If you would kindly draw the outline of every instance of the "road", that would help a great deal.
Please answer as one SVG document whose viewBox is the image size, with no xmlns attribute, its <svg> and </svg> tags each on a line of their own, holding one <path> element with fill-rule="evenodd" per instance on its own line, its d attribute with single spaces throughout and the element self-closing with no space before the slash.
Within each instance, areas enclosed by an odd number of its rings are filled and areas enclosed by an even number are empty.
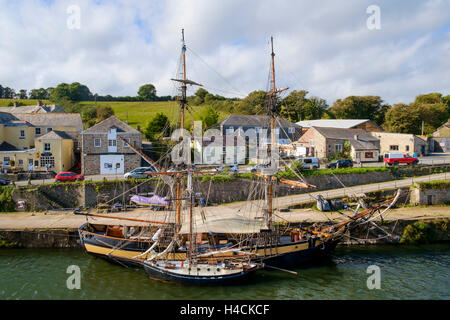
<svg viewBox="0 0 450 320">
<path fill-rule="evenodd" d="M 354 186 L 350 187 L 328 190 L 307 193 L 274 198 L 273 207 L 279 209 L 316 200 L 318 195 L 322 195 L 326 198 L 332 198 L 350 196 L 367 192 L 372 192 L 385 189 L 395 189 L 403 187 L 408 187 L 417 182 L 441 180 L 450 178 L 450 173 L 441 173 L 437 174 L 429 175 L 419 177 L 409 178 L 378 183 Z M 254 200 L 254 206 L 261 206 L 262 200 Z M 240 202 L 225 205 L 231 207 L 236 206 L 236 207 L 240 206 Z"/>
</svg>

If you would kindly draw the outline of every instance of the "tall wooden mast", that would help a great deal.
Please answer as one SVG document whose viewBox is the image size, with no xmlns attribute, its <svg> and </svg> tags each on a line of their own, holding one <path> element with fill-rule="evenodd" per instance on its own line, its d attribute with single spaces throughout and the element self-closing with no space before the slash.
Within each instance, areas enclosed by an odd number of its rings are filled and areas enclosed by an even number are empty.
<svg viewBox="0 0 450 320">
<path fill-rule="evenodd" d="M 270 121 L 271 143 L 270 141 L 271 158 L 273 161 L 275 149 L 275 128 L 276 96 L 275 73 L 275 67 L 274 60 L 275 54 L 273 48 L 273 37 L 271 37 L 271 62 L 272 84 L 272 91 L 268 92 L 269 98 L 269 109 Z M 268 226 L 270 230 L 272 223 L 272 217 L 273 209 L 272 202 L 273 198 L 272 191 L 272 177 L 273 176 L 269 175 L 268 180 L 268 206 L 267 210 L 268 218 Z"/>
</svg>

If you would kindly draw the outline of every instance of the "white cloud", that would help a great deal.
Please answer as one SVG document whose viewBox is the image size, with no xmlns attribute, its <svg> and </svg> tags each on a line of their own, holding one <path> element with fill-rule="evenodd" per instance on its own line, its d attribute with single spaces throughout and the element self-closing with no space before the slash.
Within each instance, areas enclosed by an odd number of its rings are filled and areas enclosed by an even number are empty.
<svg viewBox="0 0 450 320">
<path fill-rule="evenodd" d="M 310 94 L 325 98 L 330 105 L 336 99 L 350 95 L 369 94 L 379 95 L 389 103 L 412 101 L 417 94 L 438 91 L 449 95 L 450 79 L 448 75 L 450 56 L 450 3 L 446 1 L 361 1 L 351 0 L 344 3 L 333 1 L 218 1 L 196 0 L 141 1 L 135 0 L 97 1 L 91 0 L 19 1 L 15 2 L 0 0 L 0 84 L 18 89 L 55 86 L 59 83 L 78 81 L 87 85 L 94 93 L 118 95 L 135 95 L 139 86 L 145 83 L 154 83 L 160 95 L 175 94 L 174 87 L 170 80 L 175 74 L 180 50 L 180 29 L 185 28 L 187 45 L 192 51 L 187 52 L 189 77 L 204 84 L 206 88 L 214 93 L 230 96 L 246 95 L 251 91 L 266 88 L 270 56 L 269 37 L 274 35 L 278 86 L 309 90 Z M 381 7 L 381 30 L 368 30 L 366 26 L 366 8 L 373 3 Z M 69 30 L 66 26 L 68 15 L 66 11 L 69 5 L 78 5 L 81 9 L 81 30 Z"/>
</svg>

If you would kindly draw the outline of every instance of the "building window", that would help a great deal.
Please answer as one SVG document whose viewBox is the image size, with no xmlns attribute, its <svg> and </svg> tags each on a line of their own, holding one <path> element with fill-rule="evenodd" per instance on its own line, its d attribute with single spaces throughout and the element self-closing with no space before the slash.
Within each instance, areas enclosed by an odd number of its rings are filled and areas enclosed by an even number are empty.
<svg viewBox="0 0 450 320">
<path fill-rule="evenodd" d="M 20 139 L 24 139 L 25 137 L 25 130 L 20 130 Z"/>
<path fill-rule="evenodd" d="M 372 159 L 373 157 L 373 152 L 365 152 L 365 158 L 368 159 Z"/>
<path fill-rule="evenodd" d="M 104 163 L 104 168 L 107 169 L 112 169 L 113 166 L 112 163 Z"/>
<path fill-rule="evenodd" d="M 94 147 L 101 147 L 101 139 L 99 138 L 94 138 Z"/>
<path fill-rule="evenodd" d="M 343 145 L 341 144 L 335 144 L 335 151 L 338 152 L 342 152 L 343 149 Z"/>
<path fill-rule="evenodd" d="M 3 166 L 10 166 L 10 157 L 4 157 L 3 164 Z"/>
<path fill-rule="evenodd" d="M 115 147 L 116 145 L 116 140 L 108 140 L 108 145 L 111 147 Z"/>
<path fill-rule="evenodd" d="M 51 150 L 50 143 L 44 143 L 44 152 L 49 151 Z"/>
<path fill-rule="evenodd" d="M 23 166 L 23 160 L 18 160 L 18 166 Z"/>
<path fill-rule="evenodd" d="M 52 131 L 52 128 L 50 127 L 49 126 L 46 130 L 47 133 Z"/>
<path fill-rule="evenodd" d="M 293 127 L 289 127 L 288 130 L 289 133 L 291 134 L 295 133 L 295 128 Z"/>
<path fill-rule="evenodd" d="M 398 151 L 399 149 L 398 145 L 390 145 L 390 150 L 394 151 Z"/>
<path fill-rule="evenodd" d="M 55 163 L 54 161 L 54 157 L 44 156 L 43 155 L 40 159 L 40 166 L 43 167 L 50 168 L 54 167 Z"/>
<path fill-rule="evenodd" d="M 230 127 L 226 129 L 226 134 L 234 134 L 234 127 Z"/>
<path fill-rule="evenodd" d="M 41 135 L 41 128 L 39 127 L 37 128 L 35 128 L 35 135 Z"/>
<path fill-rule="evenodd" d="M 406 150 L 408 153 L 409 149 L 409 145 L 406 145 Z"/>
</svg>

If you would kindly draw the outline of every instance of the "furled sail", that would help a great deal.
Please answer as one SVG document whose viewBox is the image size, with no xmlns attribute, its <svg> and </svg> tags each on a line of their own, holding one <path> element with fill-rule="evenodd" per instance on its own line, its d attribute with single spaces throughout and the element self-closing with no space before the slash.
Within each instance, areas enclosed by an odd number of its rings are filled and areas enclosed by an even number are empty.
<svg viewBox="0 0 450 320">
<path fill-rule="evenodd" d="M 139 205 L 169 205 L 169 201 L 168 201 L 167 197 L 163 197 L 156 195 L 155 195 L 151 197 L 146 197 L 137 195 L 133 195 L 130 200 L 130 201 L 135 203 Z"/>
</svg>

